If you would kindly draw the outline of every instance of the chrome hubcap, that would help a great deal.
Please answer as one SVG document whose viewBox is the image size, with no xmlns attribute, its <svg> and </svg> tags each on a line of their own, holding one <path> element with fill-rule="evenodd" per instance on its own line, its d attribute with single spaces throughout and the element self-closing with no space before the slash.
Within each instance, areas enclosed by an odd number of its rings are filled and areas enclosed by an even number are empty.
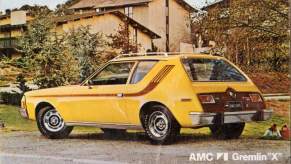
<svg viewBox="0 0 291 164">
<path fill-rule="evenodd" d="M 51 110 L 47 111 L 44 115 L 43 120 L 44 125 L 49 131 L 54 132 L 60 131 L 65 125 L 65 124 L 63 120 L 57 111 L 53 110 Z"/>
<path fill-rule="evenodd" d="M 149 121 L 149 129 L 152 134 L 156 137 L 162 137 L 167 133 L 168 129 L 168 120 L 165 114 L 159 111 L 155 111 L 157 112 L 153 112 L 150 116 Z"/>
</svg>

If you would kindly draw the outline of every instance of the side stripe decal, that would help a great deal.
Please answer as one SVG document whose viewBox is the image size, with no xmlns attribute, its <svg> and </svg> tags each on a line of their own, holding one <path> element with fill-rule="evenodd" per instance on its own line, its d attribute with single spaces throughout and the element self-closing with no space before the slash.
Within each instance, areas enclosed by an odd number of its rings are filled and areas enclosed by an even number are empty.
<svg viewBox="0 0 291 164">
<path fill-rule="evenodd" d="M 144 89 L 138 92 L 134 93 L 126 93 L 125 92 L 124 97 L 130 97 L 141 96 L 146 94 L 150 92 L 155 88 L 156 88 L 159 83 L 167 76 L 174 67 L 174 65 L 167 65 L 163 67 L 158 73 L 149 83 Z M 116 94 L 112 93 L 108 93 L 103 94 L 77 94 L 59 95 L 53 95 L 35 96 L 31 96 L 34 97 L 112 97 L 117 96 L 117 92 Z"/>
</svg>

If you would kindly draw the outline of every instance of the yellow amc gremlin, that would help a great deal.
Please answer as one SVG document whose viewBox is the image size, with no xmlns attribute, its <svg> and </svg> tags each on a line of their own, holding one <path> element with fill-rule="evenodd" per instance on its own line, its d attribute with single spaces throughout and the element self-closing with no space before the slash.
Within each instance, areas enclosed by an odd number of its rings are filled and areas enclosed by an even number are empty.
<svg viewBox="0 0 291 164">
<path fill-rule="evenodd" d="M 270 118 L 273 110 L 267 109 L 263 98 L 259 90 L 251 80 L 238 68 L 223 57 L 201 54 L 152 53 L 150 54 L 138 54 L 122 55 L 110 61 L 90 76 L 80 85 L 68 86 L 27 92 L 22 99 L 22 107 L 20 111 L 23 117 L 37 121 L 38 128 L 43 135 L 49 138 L 62 138 L 67 137 L 75 126 L 92 126 L 101 128 L 106 133 L 116 134 L 123 133 L 128 129 L 142 129 L 154 144 L 170 144 L 180 132 L 180 128 L 190 128 L 209 127 L 215 137 L 227 139 L 238 138 L 242 133 L 246 122 L 255 121 L 262 121 Z"/>
</svg>

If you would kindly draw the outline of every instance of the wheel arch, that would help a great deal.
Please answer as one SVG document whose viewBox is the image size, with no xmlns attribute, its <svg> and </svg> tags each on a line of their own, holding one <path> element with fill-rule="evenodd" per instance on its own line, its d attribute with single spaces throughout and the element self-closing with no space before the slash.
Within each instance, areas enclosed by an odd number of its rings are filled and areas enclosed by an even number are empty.
<svg viewBox="0 0 291 164">
<path fill-rule="evenodd" d="M 179 125 L 180 125 L 176 118 L 175 117 L 170 109 L 164 104 L 160 102 L 156 101 L 150 101 L 145 103 L 144 103 L 140 109 L 139 116 L 140 121 L 143 128 L 144 128 L 144 114 L 147 112 L 151 112 L 148 109 L 152 106 L 156 105 L 160 105 L 165 107 Z"/>
<path fill-rule="evenodd" d="M 51 107 L 55 107 L 50 103 L 45 101 L 41 101 L 43 102 L 40 102 L 36 105 L 35 110 L 35 118 L 37 118 L 38 113 L 42 108 L 50 106 Z"/>
</svg>

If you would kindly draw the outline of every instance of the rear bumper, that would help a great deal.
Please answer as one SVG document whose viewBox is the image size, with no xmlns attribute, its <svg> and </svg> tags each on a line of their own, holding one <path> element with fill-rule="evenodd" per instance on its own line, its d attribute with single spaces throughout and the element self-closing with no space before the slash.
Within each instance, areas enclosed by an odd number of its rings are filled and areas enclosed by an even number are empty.
<svg viewBox="0 0 291 164">
<path fill-rule="evenodd" d="M 26 119 L 29 119 L 27 110 L 23 108 L 19 108 L 19 111 L 22 117 Z"/>
<path fill-rule="evenodd" d="M 273 111 L 272 109 L 264 109 L 266 110 L 258 111 L 244 111 L 234 112 L 214 113 L 207 113 L 195 112 L 191 112 L 189 115 L 193 126 L 200 126 L 216 124 L 235 123 L 245 122 L 258 121 L 262 121 L 270 119 L 272 115 Z"/>
</svg>

